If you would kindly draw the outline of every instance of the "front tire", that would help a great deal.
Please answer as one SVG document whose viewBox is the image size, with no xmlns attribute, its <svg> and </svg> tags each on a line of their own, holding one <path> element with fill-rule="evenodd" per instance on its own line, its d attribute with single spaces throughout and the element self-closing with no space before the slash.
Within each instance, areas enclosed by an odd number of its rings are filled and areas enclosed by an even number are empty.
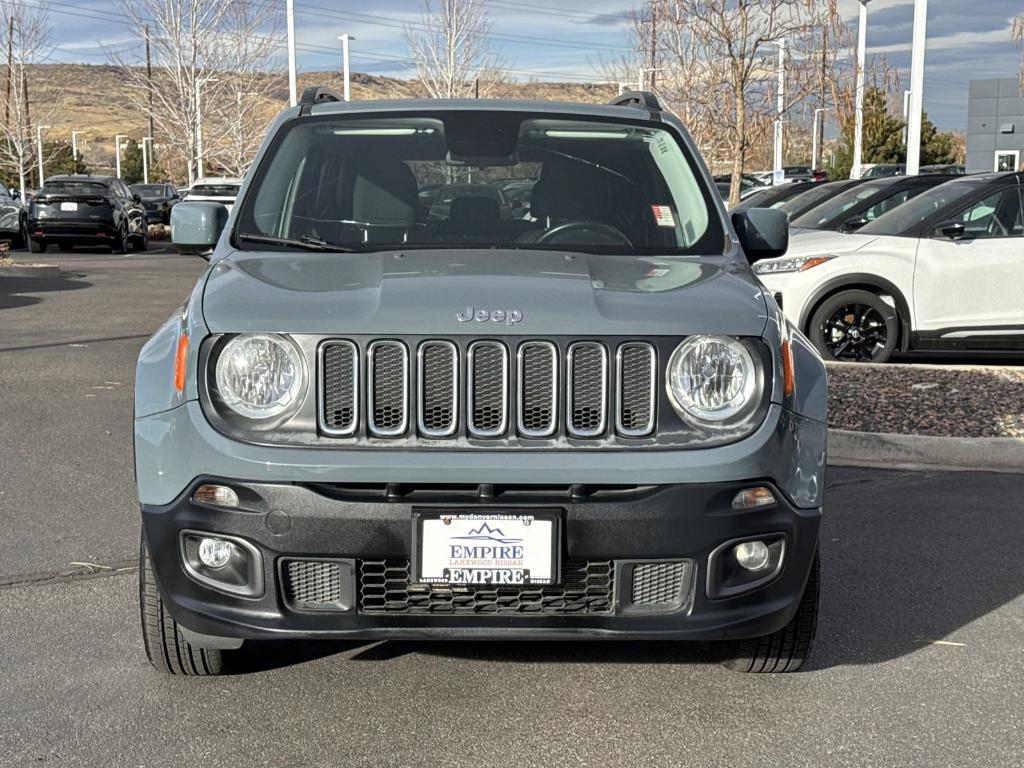
<svg viewBox="0 0 1024 768">
<path fill-rule="evenodd" d="M 816 630 L 819 607 L 820 581 L 820 554 L 815 553 L 807 583 L 796 613 L 788 624 L 771 635 L 732 642 L 724 647 L 721 662 L 724 666 L 735 671 L 754 673 L 777 673 L 796 672 L 801 668 L 810 654 Z"/>
<path fill-rule="evenodd" d="M 47 248 L 47 244 L 42 240 L 31 239 L 29 243 L 30 251 L 32 253 L 44 253 Z"/>
<path fill-rule="evenodd" d="M 185 639 L 176 621 L 167 613 L 156 585 L 147 548 L 143 537 L 140 546 L 139 579 L 140 607 L 143 641 L 149 662 L 159 671 L 170 675 L 205 676 L 219 675 L 225 673 L 225 663 L 233 651 L 198 647 Z"/>
<path fill-rule="evenodd" d="M 115 254 L 128 254 L 130 250 L 129 239 L 126 231 L 124 228 L 120 228 L 111 247 L 111 252 Z"/>
<path fill-rule="evenodd" d="M 843 362 L 861 362 L 882 363 L 887 362 L 896 349 L 899 332 L 899 320 L 896 310 L 876 294 L 865 290 L 854 289 L 839 292 L 824 300 L 813 314 L 808 327 L 808 337 L 825 359 Z"/>
<path fill-rule="evenodd" d="M 148 250 L 149 245 L 148 228 L 148 223 L 139 235 L 134 246 L 134 250 L 138 252 L 144 252 Z"/>
</svg>

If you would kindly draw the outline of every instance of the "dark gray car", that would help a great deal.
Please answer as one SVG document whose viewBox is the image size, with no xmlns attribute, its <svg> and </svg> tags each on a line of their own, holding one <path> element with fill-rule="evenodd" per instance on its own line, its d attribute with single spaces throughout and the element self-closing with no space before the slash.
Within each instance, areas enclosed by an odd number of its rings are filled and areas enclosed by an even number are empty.
<svg viewBox="0 0 1024 768">
<path fill-rule="evenodd" d="M 135 407 L 136 476 L 142 513 L 141 608 L 146 649 L 155 668 L 177 674 L 216 674 L 245 659 L 233 653 L 249 638 L 601 639 L 714 641 L 729 667 L 756 672 L 796 670 L 810 652 L 818 606 L 817 540 L 825 487 L 826 383 L 822 360 L 753 275 L 748 261 L 787 250 L 787 214 L 758 208 L 728 217 L 687 130 L 649 94 L 628 94 L 607 105 L 501 101 L 342 101 L 315 88 L 275 121 L 231 213 L 216 203 L 181 204 L 171 213 L 174 244 L 211 260 L 187 302 L 145 345 L 138 361 Z M 489 185 L 508 177 L 533 181 L 528 217 L 506 218 L 493 194 L 454 195 L 445 218 L 424 214 L 418 191 L 431 185 Z"/>
</svg>

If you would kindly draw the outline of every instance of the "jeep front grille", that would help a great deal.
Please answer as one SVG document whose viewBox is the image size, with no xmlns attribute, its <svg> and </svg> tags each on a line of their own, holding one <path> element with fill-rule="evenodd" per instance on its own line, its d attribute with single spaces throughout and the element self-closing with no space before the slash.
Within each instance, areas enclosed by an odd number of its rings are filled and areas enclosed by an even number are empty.
<svg viewBox="0 0 1024 768">
<path fill-rule="evenodd" d="M 325 340 L 319 346 L 319 425 L 322 436 L 335 437 L 477 441 L 481 444 L 538 445 L 543 441 L 595 442 L 605 438 L 652 439 L 657 431 L 657 409 L 659 382 L 658 354 L 654 345 L 645 341 L 500 339 L 452 340 L 431 339 Z"/>
</svg>

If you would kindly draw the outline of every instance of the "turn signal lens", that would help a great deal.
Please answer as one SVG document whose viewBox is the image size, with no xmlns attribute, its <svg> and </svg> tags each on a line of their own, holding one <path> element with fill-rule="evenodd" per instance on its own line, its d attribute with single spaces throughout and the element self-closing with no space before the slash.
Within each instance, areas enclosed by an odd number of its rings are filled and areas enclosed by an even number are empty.
<svg viewBox="0 0 1024 768">
<path fill-rule="evenodd" d="M 792 348 L 789 338 L 782 340 L 781 348 L 781 352 L 783 376 L 783 391 L 785 396 L 791 396 L 794 392 L 794 366 Z"/>
<path fill-rule="evenodd" d="M 184 390 L 185 385 L 187 354 L 188 338 L 184 333 L 179 336 L 176 350 L 174 374 L 174 383 L 176 390 L 180 392 Z"/>
<path fill-rule="evenodd" d="M 198 486 L 192 496 L 193 500 L 197 502 L 226 507 L 237 507 L 239 503 L 238 496 L 234 490 L 226 486 L 207 484 Z"/>
<path fill-rule="evenodd" d="M 746 510 L 769 506 L 776 504 L 778 500 L 769 488 L 762 486 L 742 490 L 737 493 L 732 502 L 731 506 L 733 510 Z"/>
<path fill-rule="evenodd" d="M 833 256 L 819 256 L 806 259 L 799 268 L 799 271 L 804 271 L 824 263 L 831 259 Z"/>
</svg>

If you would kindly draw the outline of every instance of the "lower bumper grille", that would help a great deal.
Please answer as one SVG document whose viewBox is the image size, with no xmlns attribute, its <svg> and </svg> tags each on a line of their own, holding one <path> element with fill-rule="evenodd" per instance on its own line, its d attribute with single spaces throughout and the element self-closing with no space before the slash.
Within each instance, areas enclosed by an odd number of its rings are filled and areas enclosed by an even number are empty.
<svg viewBox="0 0 1024 768">
<path fill-rule="evenodd" d="M 685 601 L 692 577 L 692 560 L 684 561 L 643 563 L 632 566 L 632 585 L 631 601 L 634 606 L 662 610 L 672 610 L 681 607 Z"/>
<path fill-rule="evenodd" d="M 288 559 L 281 563 L 281 582 L 285 601 L 294 609 L 312 611 L 342 611 L 349 610 L 353 604 L 352 586 L 353 578 L 351 561 L 343 560 L 322 560 Z"/>
<path fill-rule="evenodd" d="M 563 564 L 561 584 L 539 587 L 471 587 L 463 589 L 411 583 L 411 565 L 408 559 L 392 560 L 358 560 L 358 608 L 361 613 L 407 615 L 442 614 L 463 615 L 486 614 L 590 615 L 612 613 L 614 605 L 614 561 L 570 561 Z"/>
</svg>

